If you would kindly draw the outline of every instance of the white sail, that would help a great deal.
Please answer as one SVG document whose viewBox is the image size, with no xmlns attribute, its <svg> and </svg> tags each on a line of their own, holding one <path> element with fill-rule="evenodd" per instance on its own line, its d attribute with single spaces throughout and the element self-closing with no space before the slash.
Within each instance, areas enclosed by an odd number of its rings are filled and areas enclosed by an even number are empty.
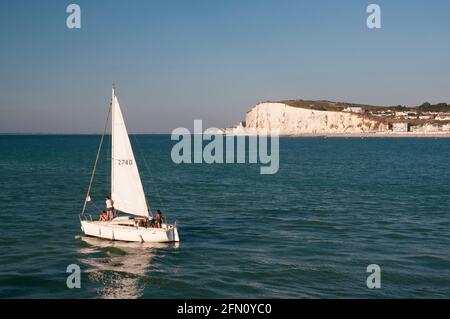
<svg viewBox="0 0 450 319">
<path fill-rule="evenodd" d="M 127 131 L 118 100 L 113 89 L 112 96 L 112 142 L 111 185 L 111 197 L 113 201 L 114 208 L 123 212 L 140 216 L 149 216 L 146 200 L 139 173 Z"/>
</svg>

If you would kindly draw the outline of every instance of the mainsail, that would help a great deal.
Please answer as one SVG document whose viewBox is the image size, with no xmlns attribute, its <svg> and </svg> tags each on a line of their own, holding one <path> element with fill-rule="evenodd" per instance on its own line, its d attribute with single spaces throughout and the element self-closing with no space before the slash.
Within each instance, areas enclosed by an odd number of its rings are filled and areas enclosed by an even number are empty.
<svg viewBox="0 0 450 319">
<path fill-rule="evenodd" d="M 137 165 L 134 156 L 129 138 L 120 107 L 120 106 L 113 87 L 112 96 L 112 136 L 111 181 L 111 197 L 114 203 L 115 209 L 131 214 L 141 216 L 149 216 L 148 208 Z"/>
</svg>

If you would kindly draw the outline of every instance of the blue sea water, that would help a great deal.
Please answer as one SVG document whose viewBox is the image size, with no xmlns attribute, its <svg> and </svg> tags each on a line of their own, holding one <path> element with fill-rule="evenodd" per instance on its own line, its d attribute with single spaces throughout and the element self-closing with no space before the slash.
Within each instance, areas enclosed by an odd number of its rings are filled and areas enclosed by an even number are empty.
<svg viewBox="0 0 450 319">
<path fill-rule="evenodd" d="M 134 135 L 132 141 L 151 208 L 162 210 L 170 220 L 178 220 L 182 243 L 165 245 L 126 244 L 83 237 L 78 220 L 100 136 L 5 136 L 0 136 L 0 298 L 275 298 L 450 298 L 450 139 L 368 138 L 281 138 L 280 143 L 280 169 L 276 175 L 259 175 L 260 164 L 174 164 L 169 154 L 174 143 L 168 135 Z M 92 198 L 101 208 L 108 187 L 106 147 L 100 165 Z M 381 289 L 368 289 L 366 268 L 370 263 L 381 266 Z M 81 289 L 68 289 L 66 267 L 75 263 L 81 267 Z"/>
</svg>

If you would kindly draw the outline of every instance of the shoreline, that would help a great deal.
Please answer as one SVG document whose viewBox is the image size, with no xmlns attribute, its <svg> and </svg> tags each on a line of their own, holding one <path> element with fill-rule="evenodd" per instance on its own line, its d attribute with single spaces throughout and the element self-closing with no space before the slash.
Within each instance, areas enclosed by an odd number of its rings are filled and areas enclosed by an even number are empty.
<svg viewBox="0 0 450 319">
<path fill-rule="evenodd" d="M 335 138 L 343 137 L 346 138 L 450 138 L 450 133 L 397 133 L 338 133 L 333 133 L 331 134 L 309 134 L 289 135 L 285 135 L 285 137 L 314 137 Z"/>
<path fill-rule="evenodd" d="M 443 133 L 438 133 L 337 133 L 321 134 L 313 133 L 291 134 L 280 134 L 279 137 L 288 138 L 304 138 L 308 137 L 313 138 L 373 138 L 450 138 L 450 133 Z M 228 135 L 231 136 L 264 136 L 268 134 L 226 134 L 225 132 L 224 136 Z"/>
</svg>

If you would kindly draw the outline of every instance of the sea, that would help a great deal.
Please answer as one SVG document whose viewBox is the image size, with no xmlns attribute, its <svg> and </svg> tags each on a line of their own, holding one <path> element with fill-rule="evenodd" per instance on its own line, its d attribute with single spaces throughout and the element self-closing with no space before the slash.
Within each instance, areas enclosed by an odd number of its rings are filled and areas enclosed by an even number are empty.
<svg viewBox="0 0 450 319">
<path fill-rule="evenodd" d="M 150 207 L 154 211 L 159 208 L 170 222 L 177 222 L 181 241 L 177 244 L 150 244 L 113 242 L 83 236 L 79 218 L 100 139 L 98 135 L 0 135 L 0 298 L 450 298 L 450 138 L 280 138 L 279 169 L 276 174 L 261 175 L 260 164 L 174 164 L 170 153 L 176 142 L 168 135 L 133 135 L 131 139 Z M 101 153 L 88 212 L 96 219 L 109 189 L 109 146 L 106 142 Z M 376 281 L 378 286 L 369 285 Z"/>
</svg>

